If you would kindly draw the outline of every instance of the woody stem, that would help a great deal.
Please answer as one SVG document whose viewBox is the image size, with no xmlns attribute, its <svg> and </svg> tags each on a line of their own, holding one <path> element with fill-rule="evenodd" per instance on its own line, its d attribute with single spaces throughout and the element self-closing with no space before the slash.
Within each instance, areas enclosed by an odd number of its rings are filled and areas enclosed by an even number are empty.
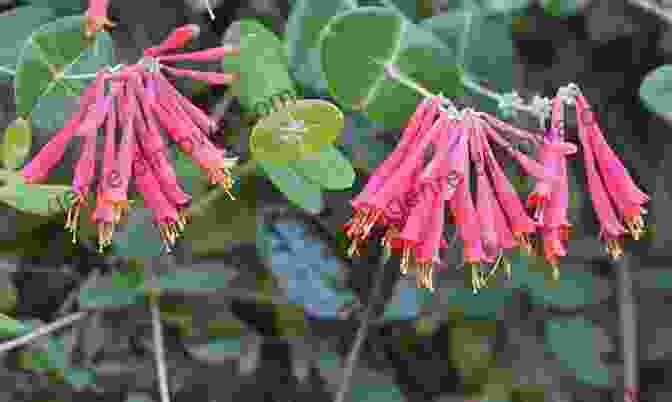
<svg viewBox="0 0 672 402">
<path fill-rule="evenodd" d="M 390 258 L 390 253 L 385 250 L 380 258 L 378 270 L 374 278 L 373 288 L 368 299 L 367 307 L 363 315 L 360 325 L 356 334 L 354 342 L 347 358 L 346 365 L 343 372 L 343 378 L 339 388 L 334 402 L 344 402 L 350 387 L 352 376 L 356 367 L 360 351 L 367 336 L 369 327 L 373 318 L 374 309 L 382 291 L 382 284 L 385 272 L 385 267 Z"/>
</svg>

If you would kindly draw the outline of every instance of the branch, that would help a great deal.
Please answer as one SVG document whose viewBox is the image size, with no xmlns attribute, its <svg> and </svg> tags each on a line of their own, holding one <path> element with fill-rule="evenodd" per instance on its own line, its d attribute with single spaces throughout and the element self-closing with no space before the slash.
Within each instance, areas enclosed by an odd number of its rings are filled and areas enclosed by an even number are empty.
<svg viewBox="0 0 672 402">
<path fill-rule="evenodd" d="M 158 298 L 155 294 L 150 297 L 150 307 L 152 319 L 153 337 L 155 356 L 155 360 L 160 391 L 161 398 L 161 402 L 170 402 L 170 397 L 167 379 L 167 371 L 165 361 L 164 341 L 160 319 L 160 313 L 158 303 Z"/>
<path fill-rule="evenodd" d="M 7 342 L 0 344 L 0 353 L 3 353 L 30 343 L 40 337 L 56 331 L 73 323 L 87 316 L 89 312 L 77 312 L 64 317 L 50 324 L 40 327 L 25 335 Z"/>
<path fill-rule="evenodd" d="M 632 276 L 630 260 L 630 256 L 626 253 L 622 257 L 619 262 L 614 264 L 617 275 L 618 298 L 619 312 L 619 320 L 621 332 L 621 351 L 624 363 L 624 389 L 625 393 L 624 398 L 624 402 L 639 402 L 638 374 L 637 321 L 636 307 L 633 293 Z"/>
<path fill-rule="evenodd" d="M 647 0 L 629 0 L 629 3 L 634 6 L 641 8 L 644 10 L 655 14 L 668 23 L 672 24 L 672 12 L 658 5 L 651 1 Z"/>
<path fill-rule="evenodd" d="M 368 304 L 363 317 L 359 328 L 356 334 L 355 340 L 347 359 L 346 366 L 343 373 L 343 378 L 334 402 L 344 402 L 347 394 L 350 388 L 351 379 L 358 360 L 359 354 L 367 335 L 369 326 L 373 317 L 374 309 L 375 305 L 380 297 L 385 270 L 384 269 L 391 255 L 385 250 L 380 259 L 378 271 L 374 279 L 374 287 L 369 297 Z"/>
</svg>

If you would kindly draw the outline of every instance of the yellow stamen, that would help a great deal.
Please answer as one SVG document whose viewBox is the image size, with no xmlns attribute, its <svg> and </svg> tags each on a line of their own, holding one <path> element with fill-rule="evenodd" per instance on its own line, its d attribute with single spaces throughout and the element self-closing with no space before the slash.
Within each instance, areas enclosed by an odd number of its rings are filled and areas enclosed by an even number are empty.
<svg viewBox="0 0 672 402">
<path fill-rule="evenodd" d="M 621 245 L 618 239 L 608 239 L 607 241 L 606 248 L 606 252 L 615 260 L 619 260 L 622 255 L 623 255 L 623 250 Z"/>
<path fill-rule="evenodd" d="M 638 215 L 628 219 L 625 219 L 625 223 L 629 233 L 630 233 L 634 240 L 639 240 L 644 232 L 644 223 L 642 217 Z"/>
</svg>

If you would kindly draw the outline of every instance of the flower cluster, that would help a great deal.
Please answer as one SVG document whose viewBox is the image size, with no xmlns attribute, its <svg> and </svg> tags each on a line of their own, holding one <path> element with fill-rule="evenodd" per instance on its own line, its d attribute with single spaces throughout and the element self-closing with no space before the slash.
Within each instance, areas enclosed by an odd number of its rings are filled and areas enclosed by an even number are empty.
<svg viewBox="0 0 672 402">
<path fill-rule="evenodd" d="M 129 184 L 134 178 L 134 187 L 143 197 L 145 204 L 152 212 L 166 249 L 170 251 L 185 224 L 185 209 L 192 199 L 180 186 L 175 171 L 168 160 L 162 130 L 206 173 L 211 184 L 221 185 L 229 195 L 233 182 L 230 170 L 238 159 L 225 157 L 225 152 L 214 145 L 208 137 L 216 130 L 216 123 L 203 111 L 178 92 L 164 74 L 189 77 L 215 85 L 230 83 L 236 79 L 236 75 L 180 69 L 164 65 L 179 60 L 204 61 L 216 61 L 227 55 L 239 54 L 237 47 L 220 47 L 194 52 L 166 54 L 183 46 L 199 32 L 195 24 L 176 28 L 159 46 L 144 50 L 143 58 L 136 64 L 124 66 L 116 71 L 109 69 L 99 71 L 94 80 L 79 97 L 79 109 L 25 167 L 20 172 L 28 183 L 40 183 L 46 180 L 49 173 L 62 159 L 67 146 L 78 136 L 81 146 L 81 154 L 75 166 L 72 188 L 75 197 L 67 208 L 66 228 L 72 231 L 74 243 L 82 207 L 89 204 L 96 171 L 98 131 L 104 132 L 104 147 L 100 172 L 96 183 L 95 206 L 90 217 L 98 227 L 99 251 L 110 244 L 115 227 L 127 213 Z"/>
<path fill-rule="evenodd" d="M 346 234 L 351 241 L 349 256 L 358 255 L 360 247 L 370 236 L 375 225 L 385 228 L 382 245 L 401 256 L 401 273 L 414 272 L 418 286 L 433 289 L 432 278 L 434 266 L 439 260 L 439 251 L 449 245 L 443 237 L 446 208 L 463 244 L 463 263 L 471 268 L 473 289 L 475 294 L 500 265 L 504 265 L 510 275 L 510 266 L 501 259 L 504 253 L 514 248 L 522 248 L 529 253 L 538 248 L 553 269 L 553 276 L 557 278 L 559 257 L 566 255 L 566 244 L 571 226 L 567 217 L 569 195 L 566 156 L 577 153 L 577 146 L 565 141 L 563 120 L 565 103 L 575 104 L 578 115 L 586 116 L 590 111 L 585 99 L 574 85 L 576 102 L 560 94 L 552 100 L 551 128 L 542 136 L 516 128 L 486 113 L 472 110 L 444 110 L 442 96 L 427 97 L 418 107 L 408 123 L 396 148 L 374 172 L 361 193 L 351 201 L 353 216 L 345 226 Z M 628 232 L 636 239 L 642 234 L 642 206 L 649 198 L 635 186 L 622 164 L 606 143 L 595 120 L 579 119 L 579 132 L 586 161 L 589 187 L 609 252 L 616 259 L 620 254 L 619 237 Z M 519 164 L 523 172 L 537 180 L 525 206 L 494 155 L 495 144 Z M 515 147 L 511 140 L 531 143 L 537 150 L 537 158 L 533 159 Z M 494 264 L 487 277 L 481 270 L 481 264 Z"/>
</svg>

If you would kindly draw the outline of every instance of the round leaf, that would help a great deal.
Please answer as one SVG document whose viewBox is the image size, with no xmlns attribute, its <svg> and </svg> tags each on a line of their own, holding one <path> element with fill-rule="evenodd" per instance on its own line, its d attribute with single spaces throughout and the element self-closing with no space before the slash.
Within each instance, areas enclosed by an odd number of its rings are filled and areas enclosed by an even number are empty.
<svg viewBox="0 0 672 402">
<path fill-rule="evenodd" d="M 14 170 L 18 169 L 23 163 L 25 159 L 29 154 L 32 141 L 32 131 L 30 123 L 22 117 L 18 117 L 5 131 L 2 151 L 3 161 L 6 168 Z"/>
<path fill-rule="evenodd" d="M 14 70 L 22 48 L 26 40 L 31 34 L 35 30 L 44 24 L 54 19 L 55 15 L 52 9 L 44 7 L 24 6 L 0 14 L 0 24 L 3 28 L 3 33 L 0 39 L 0 65 L 7 68 Z"/>
<path fill-rule="evenodd" d="M 231 280 L 231 274 L 226 271 L 206 271 L 186 270 L 183 269 L 179 270 L 173 270 L 167 271 L 161 274 L 158 279 L 158 286 L 163 290 L 209 291 L 226 288 Z"/>
<path fill-rule="evenodd" d="M 320 93 L 326 93 L 327 85 L 322 75 L 319 53 L 319 33 L 328 23 L 331 18 L 341 12 L 358 7 L 354 0 L 337 0 L 323 1 L 299 0 L 293 7 L 289 16 L 285 34 L 289 67 L 295 74 L 295 79 L 304 86 L 309 87 Z"/>
<path fill-rule="evenodd" d="M 84 35 L 84 16 L 65 17 L 45 25 L 30 35 L 24 44 L 17 67 L 15 82 L 15 97 L 17 113 L 25 117 L 29 115 L 42 100 L 42 98 L 51 95 L 60 85 L 69 96 L 75 97 L 79 95 L 78 88 L 82 86 L 64 79 L 62 75 L 88 73 L 94 73 L 102 67 L 110 63 L 110 52 L 93 45 L 99 37 L 110 36 L 104 33 L 99 34 L 93 39 L 87 39 Z M 112 44 L 108 41 L 106 47 Z M 82 71 L 85 66 L 86 70 Z"/>
<path fill-rule="evenodd" d="M 558 319 L 546 321 L 547 343 L 560 361 L 567 367 L 573 369 L 578 379 L 586 383 L 605 386 L 611 383 L 608 367 L 602 361 L 600 355 L 605 352 L 610 352 L 609 340 L 604 330 L 595 327 L 591 322 L 584 319 Z"/>
<path fill-rule="evenodd" d="M 138 271 L 130 270 L 125 272 L 113 271 L 109 277 L 94 276 L 82 286 L 79 292 L 78 299 L 79 304 L 84 307 L 95 308 L 118 307 L 126 306 L 136 303 L 141 293 L 139 287 L 143 281 L 142 273 Z"/>
<path fill-rule="evenodd" d="M 489 13 L 477 6 L 472 5 L 446 12 L 422 21 L 420 27 L 431 31 L 448 47 L 454 51 L 465 72 L 480 79 L 485 79 L 499 91 L 511 91 L 513 83 L 514 48 L 511 36 L 511 16 Z M 479 96 L 479 108 L 487 111 L 496 112 L 498 108 L 496 102 L 488 98 Z"/>
<path fill-rule="evenodd" d="M 302 159 L 293 161 L 290 165 L 300 174 L 312 181 L 329 190 L 342 190 L 350 188 L 354 182 L 355 178 L 355 173 L 351 164 L 336 147 L 329 145 L 324 147 L 321 151 L 308 155 Z"/>
<path fill-rule="evenodd" d="M 277 162 L 291 161 L 305 158 L 308 154 L 317 152 L 325 146 L 334 142 L 339 137 L 344 125 L 344 115 L 334 104 L 318 99 L 310 99 L 308 100 L 300 100 L 272 113 L 258 122 L 253 129 L 250 139 L 250 147 L 255 159 Z"/>
<path fill-rule="evenodd" d="M 415 91 L 386 76 L 385 66 L 391 66 L 402 75 L 420 83 L 432 92 L 453 96 L 460 93 L 460 70 L 456 64 L 452 52 L 441 43 L 432 33 L 418 28 L 393 9 L 377 7 L 362 7 L 335 16 L 322 32 L 320 41 L 322 68 L 331 93 L 340 103 L 356 110 L 364 110 L 371 119 L 380 121 L 390 127 L 401 127 L 416 108 L 419 96 Z"/>
<path fill-rule="evenodd" d="M 45 216 L 50 216 L 61 213 L 69 204 L 69 196 L 72 192 L 70 186 L 56 185 L 48 185 L 26 184 L 22 176 L 10 172 L 4 171 L 0 176 L 5 176 L 6 184 L 4 187 L 0 187 L 0 200 L 14 208 L 24 212 Z"/>
<path fill-rule="evenodd" d="M 668 65 L 661 66 L 650 72 L 646 75 L 639 89 L 639 93 L 646 106 L 653 112 L 663 115 L 669 114 L 672 110 L 671 103 L 672 105 L 672 65 Z"/>
<path fill-rule="evenodd" d="M 276 187 L 292 202 L 301 208 L 314 214 L 318 214 L 322 210 L 323 206 L 322 195 L 320 187 L 316 184 L 307 180 L 290 167 L 277 166 L 262 160 L 258 160 L 259 165 L 265 172 Z"/>
<path fill-rule="evenodd" d="M 295 93 L 294 85 L 289 75 L 283 43 L 279 40 L 275 34 L 256 21 L 250 20 L 245 20 L 234 23 L 240 31 L 240 55 L 222 59 L 222 67 L 224 71 L 230 71 L 239 73 L 239 79 L 236 85 L 238 100 L 244 109 L 264 114 L 274 109 L 273 98 Z"/>
<path fill-rule="evenodd" d="M 520 287 L 525 286 L 531 290 L 533 302 L 550 304 L 566 308 L 574 308 L 588 304 L 595 304 L 605 300 L 612 294 L 611 286 L 605 279 L 599 278 L 584 270 L 573 270 L 561 271 L 559 280 L 553 280 L 551 276 L 552 268 L 545 263 L 541 257 L 529 257 L 525 255 L 519 254 L 512 257 L 512 285 Z"/>
</svg>

